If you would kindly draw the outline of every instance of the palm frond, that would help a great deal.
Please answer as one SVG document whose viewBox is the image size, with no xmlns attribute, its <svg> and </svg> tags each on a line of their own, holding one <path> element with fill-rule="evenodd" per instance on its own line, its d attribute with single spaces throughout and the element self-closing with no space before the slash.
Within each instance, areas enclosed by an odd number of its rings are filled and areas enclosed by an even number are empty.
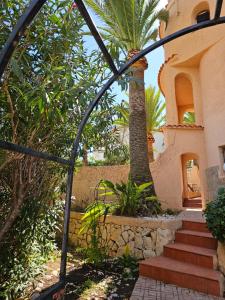
<svg viewBox="0 0 225 300">
<path fill-rule="evenodd" d="M 186 112 L 184 115 L 184 123 L 187 124 L 194 124 L 195 122 L 195 113 L 193 112 Z"/>
<path fill-rule="evenodd" d="M 120 45 L 120 48 L 127 52 L 134 49 L 141 50 L 150 41 L 156 39 L 158 31 L 155 26 L 156 20 L 166 21 L 168 18 L 168 13 L 164 10 L 156 10 L 160 0 L 109 0 L 105 1 L 99 0 L 85 0 L 87 4 L 102 21 L 103 21 L 104 25 L 102 29 L 105 35 L 110 42 L 115 41 L 117 45 Z"/>
<path fill-rule="evenodd" d="M 161 96 L 160 90 L 156 90 L 154 87 L 150 86 L 146 89 L 145 94 L 146 100 L 146 121 L 147 131 L 149 132 L 153 132 L 158 131 L 161 126 L 165 123 L 165 111 L 166 105 L 164 101 L 162 101 Z M 118 125 L 122 127 L 128 127 L 129 125 L 129 103 L 125 101 L 124 101 L 122 106 L 120 106 L 116 107 L 117 112 L 122 116 L 113 123 L 116 125 Z"/>
</svg>

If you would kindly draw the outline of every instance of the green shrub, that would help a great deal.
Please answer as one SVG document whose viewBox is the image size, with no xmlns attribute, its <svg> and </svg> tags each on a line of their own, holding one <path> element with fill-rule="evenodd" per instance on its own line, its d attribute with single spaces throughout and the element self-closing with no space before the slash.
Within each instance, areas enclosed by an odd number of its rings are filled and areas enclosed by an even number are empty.
<svg viewBox="0 0 225 300">
<path fill-rule="evenodd" d="M 106 190 L 99 196 L 110 196 L 114 195 L 117 199 L 117 203 L 113 205 L 115 205 L 115 210 L 116 214 L 128 216 L 136 216 L 139 214 L 148 214 L 156 215 L 161 211 L 161 207 L 160 203 L 155 196 L 145 196 L 148 189 L 153 183 L 145 183 L 138 186 L 138 185 L 134 183 L 129 179 L 127 183 L 115 184 L 107 180 L 102 180 L 100 185 L 100 189 Z"/>
<path fill-rule="evenodd" d="M 225 188 L 219 188 L 216 200 L 212 201 L 213 202 L 208 203 L 204 213 L 208 227 L 214 237 L 221 242 L 225 243 Z"/>
<path fill-rule="evenodd" d="M 56 201 L 50 205 L 51 204 L 46 201 L 45 205 L 40 199 L 34 198 L 23 206 L 21 213 L 4 242 L 4 247 L 1 247 L 0 264 L 0 268 L 1 272 L 0 277 L 0 298 L 7 299 L 14 299 L 25 294 L 27 285 L 31 283 L 34 278 L 43 272 L 43 265 L 50 257 L 56 248 L 55 235 L 58 228 L 58 217 L 62 211 L 62 201 Z"/>
</svg>

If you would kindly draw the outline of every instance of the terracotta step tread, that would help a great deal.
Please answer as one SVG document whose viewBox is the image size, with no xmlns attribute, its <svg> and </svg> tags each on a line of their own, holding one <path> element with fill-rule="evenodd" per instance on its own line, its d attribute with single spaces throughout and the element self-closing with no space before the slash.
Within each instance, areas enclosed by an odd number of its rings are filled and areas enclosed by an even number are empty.
<svg viewBox="0 0 225 300">
<path fill-rule="evenodd" d="M 193 276 L 211 280 L 216 281 L 220 281 L 222 278 L 222 274 L 219 272 L 211 269 L 207 269 L 202 267 L 191 264 L 178 261 L 167 257 L 161 256 L 157 257 L 156 257 L 148 259 L 144 261 L 140 262 L 140 265 L 144 265 L 146 266 L 159 268 L 169 270 L 180 273 L 185 274 L 191 275 Z"/>
<path fill-rule="evenodd" d="M 200 255 L 209 256 L 216 256 L 216 250 L 212 249 L 205 248 L 196 246 L 188 245 L 189 244 L 177 243 L 177 242 L 173 244 L 169 244 L 164 247 L 166 247 L 172 249 L 180 250 L 182 251 L 189 252 Z"/>
<path fill-rule="evenodd" d="M 194 231 L 192 230 L 180 229 L 182 230 L 178 230 L 177 233 L 179 233 L 189 235 L 204 237 L 209 238 L 213 238 L 212 234 L 209 232 Z"/>
</svg>

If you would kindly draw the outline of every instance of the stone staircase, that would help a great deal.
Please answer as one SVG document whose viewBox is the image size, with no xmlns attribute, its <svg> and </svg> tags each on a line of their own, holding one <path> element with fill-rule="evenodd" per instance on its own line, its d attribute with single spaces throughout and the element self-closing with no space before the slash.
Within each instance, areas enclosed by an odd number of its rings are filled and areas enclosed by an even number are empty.
<svg viewBox="0 0 225 300">
<path fill-rule="evenodd" d="M 217 257 L 216 252 L 217 246 L 217 242 L 208 230 L 204 219 L 198 220 L 183 220 L 182 225 L 182 229 L 176 232 L 175 242 L 164 247 L 164 251 L 162 256 L 152 258 L 142 261 L 139 266 L 140 275 L 168 283 L 174 284 L 178 286 L 195 290 L 207 294 L 218 296 L 223 296 L 224 288 L 224 276 L 217 270 Z"/>
</svg>

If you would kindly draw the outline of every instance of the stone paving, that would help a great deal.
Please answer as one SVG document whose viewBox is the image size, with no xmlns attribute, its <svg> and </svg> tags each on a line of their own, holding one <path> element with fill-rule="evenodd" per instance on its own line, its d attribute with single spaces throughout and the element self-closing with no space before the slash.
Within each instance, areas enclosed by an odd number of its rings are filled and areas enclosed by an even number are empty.
<svg viewBox="0 0 225 300">
<path fill-rule="evenodd" d="M 217 300 L 221 299 L 225 300 L 225 298 L 221 298 L 213 296 L 211 296 L 188 289 L 184 288 L 181 288 L 171 284 L 165 284 L 165 283 L 148 278 L 140 276 L 139 277 L 138 281 L 137 281 L 130 300 Z"/>
</svg>

